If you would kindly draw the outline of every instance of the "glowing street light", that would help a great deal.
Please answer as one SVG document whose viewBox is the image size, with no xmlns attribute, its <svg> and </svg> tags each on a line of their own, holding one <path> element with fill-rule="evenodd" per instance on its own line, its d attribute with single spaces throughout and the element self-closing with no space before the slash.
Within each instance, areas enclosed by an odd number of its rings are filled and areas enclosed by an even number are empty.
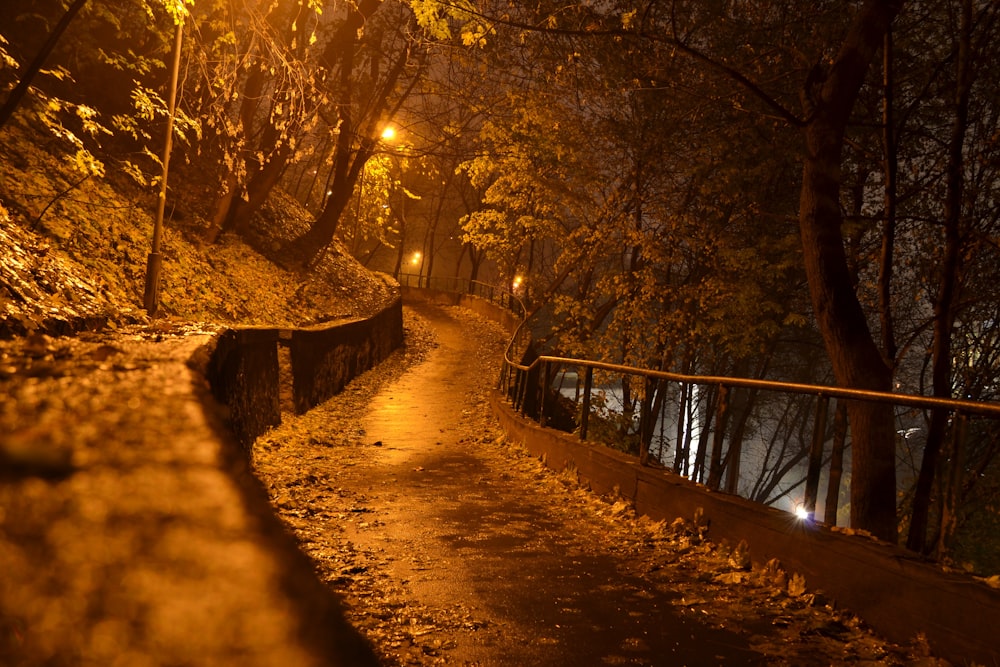
<svg viewBox="0 0 1000 667">
<path fill-rule="evenodd" d="M 391 142 L 395 139 L 397 135 L 397 131 L 395 127 L 391 125 L 387 125 L 383 130 L 381 134 L 381 139 L 387 142 Z"/>
<path fill-rule="evenodd" d="M 419 251 L 414 253 L 412 258 L 411 260 L 411 264 L 416 265 L 420 263 L 420 260 L 422 256 L 422 255 Z"/>
</svg>

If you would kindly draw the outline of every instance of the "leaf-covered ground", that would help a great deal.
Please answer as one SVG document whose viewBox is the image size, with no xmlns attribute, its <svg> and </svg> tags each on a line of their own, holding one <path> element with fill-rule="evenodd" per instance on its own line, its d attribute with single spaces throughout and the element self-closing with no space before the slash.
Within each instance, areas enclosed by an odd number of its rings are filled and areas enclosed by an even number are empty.
<svg viewBox="0 0 1000 667">
<path fill-rule="evenodd" d="M 451 526 L 462 537 L 431 538 L 434 521 L 401 527 L 425 516 L 446 516 L 457 505 L 455 489 L 410 498 L 400 480 L 378 486 L 392 461 L 391 443 L 375 442 L 365 427 L 374 401 L 415 368 L 431 363 L 427 356 L 437 343 L 429 322 L 407 308 L 405 349 L 352 383 L 344 393 L 303 416 L 286 415 L 282 426 L 257 442 L 254 463 L 276 509 L 314 561 L 318 574 L 346 598 L 351 621 L 371 639 L 387 665 L 504 664 L 504 642 L 530 642 L 559 656 L 559 637 L 540 634 L 532 638 L 509 637 L 511 620 L 468 594 L 460 568 L 447 569 L 442 563 L 456 563 L 456 552 L 447 547 L 449 539 L 468 545 L 498 539 L 533 541 L 536 528 L 514 524 L 495 530 L 479 524 Z M 457 494 L 468 504 L 476 502 L 484 486 L 504 489 L 513 505 L 542 502 L 560 532 L 554 542 L 568 544 L 576 559 L 611 558 L 621 576 L 642 583 L 640 594 L 666 599 L 679 615 L 714 629 L 737 629 L 753 651 L 763 654 L 772 665 L 938 665 L 918 639 L 912 647 L 895 646 L 878 638 L 856 616 L 834 609 L 826 598 L 807 589 L 801 578 L 783 571 L 777 563 L 754 569 L 743 547 L 713 544 L 695 516 L 666 523 L 636 517 L 627 503 L 615 498 L 600 498 L 580 486 L 573 472 L 556 473 L 506 439 L 486 407 L 486 395 L 495 376 L 495 352 L 503 337 L 495 326 L 457 308 L 451 315 L 463 321 L 469 352 L 464 362 L 481 381 L 456 395 L 454 410 L 461 411 L 461 432 L 452 435 L 463 448 L 473 448 L 484 467 L 469 484 L 477 489 Z M 594 658 L 594 664 L 658 664 L 642 658 L 644 639 L 636 637 L 614 654 Z M 419 513 L 406 514 L 399 505 L 419 505 Z M 433 580 L 449 581 L 443 593 Z M 536 581 L 525 572 L 526 586 Z"/>
<path fill-rule="evenodd" d="M 77 330 L 148 321 L 142 306 L 147 257 L 151 249 L 156 193 L 138 188 L 120 177 L 81 179 L 64 157 L 63 148 L 42 135 L 15 124 L 3 128 L 0 153 L 0 338 L 34 332 L 59 335 Z M 160 317 L 170 320 L 286 326 L 370 315 L 386 303 L 395 290 L 390 281 L 363 269 L 338 243 L 333 245 L 314 272 L 304 275 L 281 269 L 263 255 L 306 229 L 309 217 L 293 200 L 279 192 L 272 197 L 259 218 L 254 247 L 233 236 L 225 236 L 211 246 L 202 241 L 214 187 L 204 179 L 186 178 L 181 170 L 169 200 L 169 214 L 164 227 Z"/>
</svg>

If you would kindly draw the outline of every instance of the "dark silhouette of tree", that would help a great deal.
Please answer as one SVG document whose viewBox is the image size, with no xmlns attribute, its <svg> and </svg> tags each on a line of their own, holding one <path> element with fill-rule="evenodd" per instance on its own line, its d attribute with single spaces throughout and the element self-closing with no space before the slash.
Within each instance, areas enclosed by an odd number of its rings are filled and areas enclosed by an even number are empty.
<svg viewBox="0 0 1000 667">
<path fill-rule="evenodd" d="M 32 83 L 42 68 L 45 62 L 75 17 L 88 0 L 74 0 L 62 16 L 37 54 L 21 73 L 17 84 L 9 94 L 0 111 L 0 130 L 7 123 L 13 113 L 18 107 L 27 93 Z"/>
</svg>

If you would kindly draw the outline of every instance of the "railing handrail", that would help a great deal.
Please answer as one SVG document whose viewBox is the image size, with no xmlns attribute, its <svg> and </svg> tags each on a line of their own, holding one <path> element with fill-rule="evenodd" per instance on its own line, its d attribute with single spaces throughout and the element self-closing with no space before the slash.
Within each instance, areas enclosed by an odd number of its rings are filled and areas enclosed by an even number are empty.
<svg viewBox="0 0 1000 667">
<path fill-rule="evenodd" d="M 713 399 L 709 392 L 704 416 L 695 419 L 699 434 L 694 448 L 692 414 L 682 415 L 678 406 L 673 472 L 703 484 L 710 490 L 740 495 L 742 458 L 744 454 L 743 422 L 735 430 L 726 446 L 727 422 L 731 388 L 741 388 L 777 392 L 814 398 L 811 435 L 804 429 L 785 436 L 801 443 L 803 448 L 785 465 L 775 467 L 765 496 L 743 496 L 765 505 L 775 505 L 783 497 L 794 503 L 793 511 L 808 522 L 815 522 L 827 442 L 831 436 L 827 418 L 831 399 L 837 399 L 839 417 L 835 418 L 823 515 L 825 523 L 836 526 L 848 426 L 841 408 L 840 401 L 864 401 L 945 412 L 953 423 L 948 444 L 953 486 L 962 460 L 970 417 L 1000 419 L 1000 402 L 940 397 L 795 382 L 712 375 L 696 375 L 648 369 L 608 362 L 542 354 L 526 365 L 513 359 L 530 317 L 520 299 L 516 299 L 521 319 L 506 347 L 498 388 L 510 401 L 514 411 L 537 422 L 542 427 L 558 420 L 558 428 L 577 433 L 581 441 L 586 441 L 592 413 L 595 369 L 617 375 L 643 377 L 646 391 L 663 391 L 670 382 L 685 388 L 702 384 L 718 391 Z M 647 392 L 637 413 L 629 411 L 633 418 L 638 417 L 637 431 L 617 432 L 618 436 L 639 437 L 625 442 L 600 442 L 606 446 L 625 445 L 633 455 L 637 447 L 639 465 L 649 465 L 656 424 L 660 424 L 660 438 L 656 461 L 664 465 L 663 438 L 664 402 L 657 403 Z M 562 388 L 554 392 L 554 376 L 569 366 L 578 369 L 574 415 L 568 415 L 567 405 L 560 406 L 558 398 Z M 791 485 L 781 486 L 790 473 L 803 476 Z M 513 311 L 516 296 L 509 292 L 504 296 Z M 801 501 L 789 493 L 802 484 Z M 770 446 L 761 463 L 769 465 Z M 771 474 L 762 466 L 759 480 Z M 681 402 L 689 400 L 684 389 L 679 394 Z M 896 431 L 908 440 L 911 431 Z M 581 392 L 579 370 L 585 369 Z M 497 286 L 488 286 L 492 297 Z M 606 419 L 598 410 L 596 418 Z M 749 493 L 757 495 L 757 485 Z M 777 456 L 784 461 L 783 449 Z"/>
<path fill-rule="evenodd" d="M 606 362 L 546 355 L 541 355 L 528 365 L 518 364 L 505 356 L 505 360 L 513 369 L 528 372 L 542 363 L 552 363 L 594 368 L 594 369 L 690 384 L 721 385 L 732 387 L 751 388 L 828 397 L 888 403 L 913 407 L 950 409 L 966 413 L 1000 417 L 1000 403 L 927 396 L 809 384 L 726 376 L 692 375 L 634 367 Z"/>
<path fill-rule="evenodd" d="M 959 412 L 1000 418 L 1000 402 L 990 402 L 850 388 L 843 387 L 726 376 L 694 375 L 648 369 L 606 362 L 575 358 L 547 355 L 540 356 L 530 364 L 524 365 L 513 359 L 511 355 L 527 321 L 527 311 L 522 300 L 509 289 L 485 282 L 456 277 L 429 277 L 403 273 L 400 277 L 417 278 L 419 287 L 422 280 L 426 280 L 429 288 L 431 279 L 480 287 L 483 292 L 489 291 L 491 302 L 496 302 L 495 295 L 499 294 L 518 306 L 509 308 L 522 318 L 504 352 L 504 362 L 510 369 L 529 372 L 542 363 L 551 363 L 575 366 L 682 383 L 747 388 L 811 395 L 831 398 L 861 400 L 929 409 L 945 409 Z"/>
</svg>

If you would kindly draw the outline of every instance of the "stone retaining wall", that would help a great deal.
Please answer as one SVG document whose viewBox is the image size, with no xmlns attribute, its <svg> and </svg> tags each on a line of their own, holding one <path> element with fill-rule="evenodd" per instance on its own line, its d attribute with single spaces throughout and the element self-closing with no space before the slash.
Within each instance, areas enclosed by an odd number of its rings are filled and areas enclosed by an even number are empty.
<svg viewBox="0 0 1000 667">
<path fill-rule="evenodd" d="M 392 304 L 371 318 L 337 325 L 292 330 L 290 344 L 295 411 L 300 414 L 305 412 L 340 392 L 348 382 L 384 359 L 403 342 L 402 300 L 398 297 Z"/>
<path fill-rule="evenodd" d="M 228 424 L 243 447 L 248 449 L 257 437 L 281 422 L 279 393 L 280 377 L 278 344 L 288 344 L 291 354 L 291 368 L 295 410 L 302 413 L 335 395 L 352 379 L 380 362 L 403 343 L 402 300 L 398 298 L 372 318 L 292 330 L 257 328 L 230 329 L 220 335 L 207 363 L 206 375 L 216 399 L 228 408 Z"/>
<path fill-rule="evenodd" d="M 237 440 L 245 448 L 249 448 L 258 435 L 281 422 L 279 398 L 278 329 L 249 328 L 227 330 L 220 335 L 211 354 L 205 372 L 214 396 L 220 403 L 228 408 L 227 421 Z"/>
</svg>

